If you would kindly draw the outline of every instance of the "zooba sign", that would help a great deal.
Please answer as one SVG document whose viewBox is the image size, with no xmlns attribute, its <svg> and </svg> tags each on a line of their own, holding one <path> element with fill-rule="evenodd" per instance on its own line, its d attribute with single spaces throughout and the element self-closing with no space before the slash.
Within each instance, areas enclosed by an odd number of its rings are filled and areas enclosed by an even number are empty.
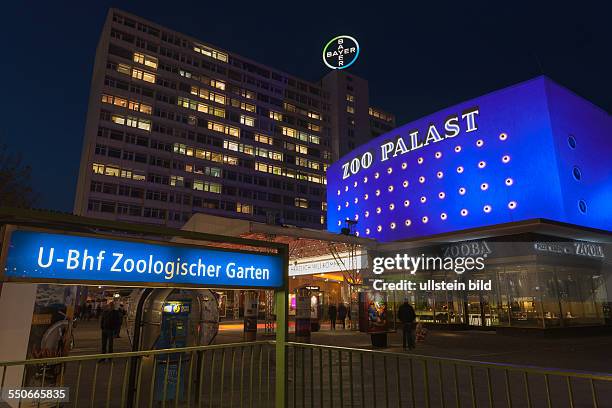
<svg viewBox="0 0 612 408">
<path fill-rule="evenodd" d="M 356 39 L 350 36 L 342 35 L 334 38 L 326 44 L 323 50 L 323 60 L 326 66 L 332 69 L 345 69 L 352 65 L 356 60 L 359 54 L 359 45 Z"/>
</svg>

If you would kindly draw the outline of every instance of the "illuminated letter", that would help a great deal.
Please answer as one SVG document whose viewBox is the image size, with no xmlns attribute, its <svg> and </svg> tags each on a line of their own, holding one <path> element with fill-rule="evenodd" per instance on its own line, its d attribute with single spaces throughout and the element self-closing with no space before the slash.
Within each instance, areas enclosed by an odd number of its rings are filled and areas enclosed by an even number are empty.
<svg viewBox="0 0 612 408">
<path fill-rule="evenodd" d="M 458 117 L 457 115 L 453 115 L 448 118 L 445 122 L 444 127 L 446 132 L 445 135 L 446 138 L 452 138 L 458 135 L 460 131 L 460 128 L 458 122 Z"/>
<path fill-rule="evenodd" d="M 39 251 L 38 262 L 39 267 L 46 268 L 48 268 L 52 263 L 53 262 L 54 248 L 50 248 L 48 262 L 45 264 L 42 263 L 42 259 L 44 250 L 44 247 L 40 247 Z"/>
<path fill-rule="evenodd" d="M 475 107 L 463 112 L 461 117 L 463 118 L 461 119 L 466 119 L 466 132 L 470 132 L 474 131 L 478 129 L 478 127 L 475 120 L 475 115 L 479 115 L 479 111 L 478 107 Z"/>
<path fill-rule="evenodd" d="M 349 169 L 349 162 L 346 163 L 342 165 L 343 171 L 343 179 L 345 179 L 349 177 L 350 176 Z"/>
<path fill-rule="evenodd" d="M 365 169 L 369 168 L 372 163 L 372 154 L 371 152 L 367 152 L 362 156 L 361 161 L 361 167 Z"/>
<path fill-rule="evenodd" d="M 399 154 L 404 154 L 408 152 L 410 150 L 408 150 L 404 141 L 402 137 L 399 137 L 397 140 L 393 157 L 395 157 Z"/>
<path fill-rule="evenodd" d="M 382 145 L 381 146 L 381 162 L 388 160 L 388 154 L 393 150 L 394 144 L 393 142 L 388 142 Z"/>
<path fill-rule="evenodd" d="M 66 266 L 68 270 L 75 269 L 78 267 L 79 263 L 78 259 L 80 254 L 79 251 L 70 249 L 68 252 L 68 255 L 66 263 L 68 264 Z"/>
<path fill-rule="evenodd" d="M 435 126 L 436 125 L 430 124 L 428 130 L 427 136 L 424 145 L 428 145 L 432 140 L 435 143 L 440 141 L 443 140 L 439 134 Z"/>
<path fill-rule="evenodd" d="M 417 139 L 418 134 L 418 130 L 414 130 L 410 132 L 409 133 L 411 141 L 411 150 L 415 150 L 422 147 L 423 146 L 421 142 L 421 145 Z"/>
</svg>

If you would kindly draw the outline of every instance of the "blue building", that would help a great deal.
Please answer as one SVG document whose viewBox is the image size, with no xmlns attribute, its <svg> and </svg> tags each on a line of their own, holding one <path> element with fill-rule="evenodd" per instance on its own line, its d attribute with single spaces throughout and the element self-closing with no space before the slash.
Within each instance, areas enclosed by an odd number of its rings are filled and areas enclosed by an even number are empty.
<svg viewBox="0 0 612 408">
<path fill-rule="evenodd" d="M 612 239 L 612 122 L 608 113 L 545 77 L 540 77 L 458 104 L 400 127 L 377 138 L 346 155 L 328 169 L 328 229 L 379 240 L 379 254 L 409 253 L 416 255 L 477 255 L 484 250 L 488 257 L 485 270 L 475 273 L 465 273 L 460 279 L 482 278 L 493 282 L 491 291 L 433 292 L 417 291 L 403 294 L 414 302 L 420 319 L 432 323 L 482 326 L 552 328 L 574 326 L 598 326 L 610 324 L 610 296 L 612 289 L 608 246 Z M 423 280 L 452 281 L 458 277 L 454 271 L 429 270 L 414 278 Z M 405 278 L 405 271 L 395 270 L 395 280 Z"/>
</svg>

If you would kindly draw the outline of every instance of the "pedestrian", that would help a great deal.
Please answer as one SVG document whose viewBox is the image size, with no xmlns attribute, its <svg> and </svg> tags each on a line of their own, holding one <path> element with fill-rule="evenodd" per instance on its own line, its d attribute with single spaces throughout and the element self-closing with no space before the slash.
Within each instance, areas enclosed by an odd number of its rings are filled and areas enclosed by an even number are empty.
<svg viewBox="0 0 612 408">
<path fill-rule="evenodd" d="M 119 311 L 114 308 L 113 302 L 110 302 L 101 314 L 100 323 L 102 343 L 102 347 L 101 354 L 113 353 L 113 340 L 116 332 L 121 325 L 121 315 Z M 104 362 L 104 359 L 99 360 Z"/>
<path fill-rule="evenodd" d="M 412 306 L 406 299 L 398 310 L 398 317 L 402 324 L 403 338 L 402 342 L 404 350 L 409 349 L 411 350 L 415 348 L 416 326 L 416 314 Z"/>
<path fill-rule="evenodd" d="M 124 308 L 123 304 L 120 304 L 118 311 L 120 315 L 120 319 L 119 324 L 115 333 L 115 338 L 120 338 L 120 335 L 121 329 L 126 312 Z"/>
<path fill-rule="evenodd" d="M 338 317 L 342 326 L 343 329 L 346 329 L 346 321 L 347 309 L 345 305 L 341 302 L 338 307 Z"/>
<path fill-rule="evenodd" d="M 335 330 L 336 326 L 337 309 L 335 305 L 331 304 L 330 304 L 328 309 L 328 313 L 330 320 L 330 322 L 331 330 Z"/>
</svg>

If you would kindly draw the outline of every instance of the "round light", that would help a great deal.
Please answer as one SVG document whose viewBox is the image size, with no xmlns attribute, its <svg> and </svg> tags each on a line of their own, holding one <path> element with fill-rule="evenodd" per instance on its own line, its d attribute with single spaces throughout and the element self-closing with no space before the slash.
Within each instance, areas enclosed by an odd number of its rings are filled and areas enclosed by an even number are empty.
<svg viewBox="0 0 612 408">
<path fill-rule="evenodd" d="M 506 133 L 502 133 L 499 135 L 499 139 L 502 141 L 505 141 L 507 139 L 508 135 Z"/>
<path fill-rule="evenodd" d="M 508 186 L 514 185 L 513 184 L 513 180 L 512 178 L 508 178 L 505 180 L 505 184 Z"/>
<path fill-rule="evenodd" d="M 486 166 L 486 162 L 485 161 L 481 161 L 478 163 L 478 167 L 481 169 L 485 167 Z"/>
<path fill-rule="evenodd" d="M 356 235 L 357 237 L 360 235 L 359 231 L 356 231 L 355 233 L 355 237 Z"/>
<path fill-rule="evenodd" d="M 401 167 L 404 171 L 407 167 L 407 163 L 405 161 L 404 163 L 402 163 Z"/>
<path fill-rule="evenodd" d="M 376 213 L 379 214 L 380 214 L 382 210 L 381 207 L 377 207 L 376 209 Z"/>
<path fill-rule="evenodd" d="M 358 199 L 356 196 L 354 199 L 354 203 L 357 204 L 358 203 Z"/>
<path fill-rule="evenodd" d="M 364 215 L 367 219 L 369 216 L 369 211 L 365 211 Z"/>
<path fill-rule="evenodd" d="M 445 193 L 443 192 L 439 192 L 438 196 L 440 199 L 444 199 L 445 197 Z"/>
<path fill-rule="evenodd" d="M 420 202 L 423 203 L 424 203 L 428 200 L 427 199 L 425 196 L 421 196 L 420 198 Z"/>
<path fill-rule="evenodd" d="M 568 146 L 569 144 L 570 148 L 575 149 L 576 147 L 576 140 L 574 136 L 573 135 L 569 135 L 568 138 Z"/>
<path fill-rule="evenodd" d="M 443 177 L 444 175 L 442 171 L 438 171 L 436 175 L 438 179 L 444 178 Z"/>
<path fill-rule="evenodd" d="M 380 175 L 379 172 L 376 172 L 374 176 L 376 180 L 377 179 L 381 176 Z"/>
<path fill-rule="evenodd" d="M 396 224 L 397 223 L 393 222 L 391 224 L 390 222 L 390 227 L 392 230 L 396 228 Z"/>
<path fill-rule="evenodd" d="M 396 204 L 392 203 L 390 204 L 389 205 L 389 210 L 394 210 L 395 206 L 395 205 Z"/>
<path fill-rule="evenodd" d="M 402 184 L 404 188 L 407 188 L 409 184 L 410 183 L 406 180 L 404 180 Z"/>
<path fill-rule="evenodd" d="M 341 205 L 338 205 L 337 208 L 338 211 L 342 210 L 341 209 Z"/>
<path fill-rule="evenodd" d="M 422 222 L 425 224 L 427 223 L 429 219 L 428 218 L 427 216 L 423 216 L 422 218 Z"/>
<path fill-rule="evenodd" d="M 445 213 L 441 213 L 440 217 L 442 220 L 446 220 L 447 218 L 447 214 Z"/>
<path fill-rule="evenodd" d="M 480 140 L 477 140 L 476 145 L 477 147 L 481 147 L 485 144 L 484 143 L 482 139 L 478 139 Z"/>
<path fill-rule="evenodd" d="M 359 218 L 359 215 L 357 214 L 355 214 L 354 219 L 356 222 Z"/>
<path fill-rule="evenodd" d="M 459 174 L 463 173 L 464 169 L 463 166 L 458 166 L 456 170 Z"/>
<path fill-rule="evenodd" d="M 348 187 L 349 189 L 348 185 L 344 187 L 346 188 L 344 189 L 346 193 L 347 190 L 348 192 Z"/>
<path fill-rule="evenodd" d="M 337 195 L 340 195 L 341 193 L 341 191 L 339 190 L 337 190 Z"/>
<path fill-rule="evenodd" d="M 468 210 L 464 208 L 464 210 L 463 208 L 460 212 L 462 216 L 466 216 L 468 214 Z"/>
<path fill-rule="evenodd" d="M 380 192 L 381 193 L 379 189 L 378 188 L 375 192 L 376 197 L 377 196 L 380 196 Z"/>
<path fill-rule="evenodd" d="M 454 148 L 454 150 L 457 154 L 458 153 L 462 150 L 462 147 L 458 145 Z"/>
<path fill-rule="evenodd" d="M 510 201 L 508 204 L 508 208 L 512 210 L 513 209 L 515 209 L 517 205 L 516 201 Z"/>
<path fill-rule="evenodd" d="M 390 174 L 391 174 L 393 170 L 392 169 L 390 166 L 387 170 L 387 173 Z"/>
<path fill-rule="evenodd" d="M 369 196 L 367 193 L 365 194 L 364 195 L 364 200 L 368 200 Z"/>
<path fill-rule="evenodd" d="M 419 182 L 422 183 L 426 182 L 425 181 L 425 177 L 424 176 L 420 176 L 419 178 Z"/>
<path fill-rule="evenodd" d="M 348 207 L 349 206 L 349 202 L 347 200 L 345 203 L 345 207 Z"/>
<path fill-rule="evenodd" d="M 394 188 L 393 185 L 389 185 L 391 186 L 388 186 L 388 190 L 389 192 L 393 192 Z"/>
<path fill-rule="evenodd" d="M 368 178 L 366 175 L 363 179 L 363 183 L 367 183 L 368 182 Z"/>
<path fill-rule="evenodd" d="M 382 231 L 382 227 L 383 226 L 379 225 L 377 227 L 377 232 L 381 232 Z"/>
<path fill-rule="evenodd" d="M 358 183 L 356 180 L 353 185 L 355 186 L 353 187 L 357 187 Z"/>
<path fill-rule="evenodd" d="M 502 162 L 504 163 L 508 163 L 510 160 L 510 156 L 508 155 L 506 155 L 502 157 Z"/>
<path fill-rule="evenodd" d="M 409 200 L 405 200 L 404 202 L 404 206 L 407 207 L 410 205 L 410 201 Z"/>
<path fill-rule="evenodd" d="M 482 183 L 480 187 L 482 191 L 483 190 L 484 191 L 488 189 L 488 183 Z"/>
<path fill-rule="evenodd" d="M 578 207 L 580 212 L 584 214 L 586 214 L 587 210 L 587 206 L 586 201 L 582 200 L 579 200 L 578 203 Z"/>
<path fill-rule="evenodd" d="M 408 219 L 406 220 L 405 221 L 405 226 L 409 226 L 411 225 L 411 221 L 412 220 Z"/>
<path fill-rule="evenodd" d="M 466 189 L 464 187 L 460 187 L 458 191 L 460 195 L 464 195 L 466 193 Z"/>
<path fill-rule="evenodd" d="M 417 162 L 418 164 L 422 164 L 424 160 L 423 157 L 419 157 L 417 160 Z"/>
<path fill-rule="evenodd" d="M 486 205 L 483 207 L 483 211 L 486 213 L 490 213 L 492 209 L 490 205 Z"/>
<path fill-rule="evenodd" d="M 338 222 L 338 226 L 341 226 L 342 225 L 342 221 L 340 219 Z"/>
<path fill-rule="evenodd" d="M 438 159 L 442 157 L 442 153 L 440 152 L 436 152 L 435 154 L 435 158 Z"/>
<path fill-rule="evenodd" d="M 367 227 L 365 231 L 366 235 L 369 235 L 370 233 L 370 229 L 368 228 Z"/>
</svg>

